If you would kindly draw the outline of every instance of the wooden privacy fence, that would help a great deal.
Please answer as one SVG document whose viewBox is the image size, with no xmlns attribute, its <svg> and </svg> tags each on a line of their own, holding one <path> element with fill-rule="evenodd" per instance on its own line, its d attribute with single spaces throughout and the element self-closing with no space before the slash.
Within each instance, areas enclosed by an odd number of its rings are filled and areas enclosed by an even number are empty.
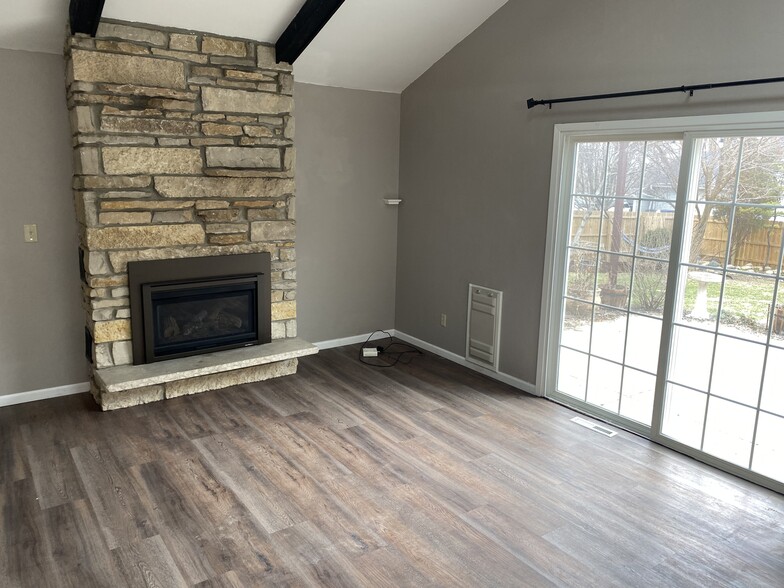
<svg viewBox="0 0 784 588">
<path fill-rule="evenodd" d="M 754 231 L 740 248 L 731 263 L 738 266 L 751 265 L 755 267 L 768 268 L 776 266 L 782 241 L 782 222 L 776 222 Z M 585 211 L 575 210 L 573 214 L 571 229 L 571 243 L 578 242 L 590 247 L 595 247 L 598 240 L 602 250 L 610 251 L 612 243 L 612 212 L 607 213 L 600 229 L 601 212 L 596 211 L 587 216 Z M 728 234 L 726 223 L 712 218 L 707 225 L 700 248 L 701 261 L 715 260 L 722 264 L 726 251 Z M 640 214 L 640 230 L 641 236 L 656 229 L 664 228 L 671 232 L 673 223 L 673 213 L 644 212 Z M 620 252 L 632 253 L 638 214 L 632 211 L 625 211 L 623 216 L 622 235 Z M 643 246 L 652 245 L 645 242 L 643 237 Z"/>
<path fill-rule="evenodd" d="M 738 266 L 751 265 L 755 267 L 773 268 L 777 267 L 782 237 L 782 222 L 771 223 L 765 228 L 754 231 L 738 250 L 732 263 Z M 723 260 L 727 245 L 727 225 L 720 221 L 710 220 L 707 226 L 700 250 L 703 259 L 712 259 Z"/>
</svg>

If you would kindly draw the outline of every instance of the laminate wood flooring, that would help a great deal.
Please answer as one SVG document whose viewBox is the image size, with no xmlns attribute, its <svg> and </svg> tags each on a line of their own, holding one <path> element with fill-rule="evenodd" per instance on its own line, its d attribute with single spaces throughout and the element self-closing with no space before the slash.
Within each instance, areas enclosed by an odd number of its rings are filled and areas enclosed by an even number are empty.
<svg viewBox="0 0 784 588">
<path fill-rule="evenodd" d="M 429 354 L 408 357 L 410 363 L 383 370 L 357 361 L 357 347 L 346 347 L 303 359 L 296 376 L 101 414 L 87 394 L 0 409 L 0 585 L 6 587 L 98 587 L 409 586 L 784 586 L 784 497 L 728 475 L 623 431 L 611 439 L 571 423 L 571 410 L 522 393 Z"/>
</svg>

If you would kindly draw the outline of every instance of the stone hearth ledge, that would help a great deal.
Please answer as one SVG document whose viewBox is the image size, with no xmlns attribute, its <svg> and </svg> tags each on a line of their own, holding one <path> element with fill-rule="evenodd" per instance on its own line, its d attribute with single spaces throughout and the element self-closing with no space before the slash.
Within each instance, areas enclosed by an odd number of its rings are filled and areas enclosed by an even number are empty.
<svg viewBox="0 0 784 588">
<path fill-rule="evenodd" d="M 214 374 L 272 363 L 314 354 L 318 352 L 317 346 L 298 338 L 276 340 L 270 343 L 205 354 L 141 365 L 120 366 L 96 370 L 96 378 L 105 391 L 113 393 L 201 376 Z"/>
<path fill-rule="evenodd" d="M 297 358 L 318 353 L 318 347 L 300 338 L 279 339 L 265 344 L 164 361 L 145 365 L 121 366 L 95 370 L 94 374 L 97 390 L 96 399 L 104 410 L 113 410 L 184 395 L 197 393 L 296 373 Z"/>
</svg>

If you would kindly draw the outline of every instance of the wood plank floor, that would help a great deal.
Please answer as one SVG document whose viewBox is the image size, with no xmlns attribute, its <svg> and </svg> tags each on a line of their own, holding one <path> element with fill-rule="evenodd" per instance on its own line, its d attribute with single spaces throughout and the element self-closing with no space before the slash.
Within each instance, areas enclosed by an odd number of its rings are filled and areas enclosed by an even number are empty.
<svg viewBox="0 0 784 588">
<path fill-rule="evenodd" d="M 415 356 L 409 364 L 383 370 L 358 363 L 356 346 L 304 358 L 296 376 L 109 413 L 98 412 L 87 394 L 0 409 L 0 585 L 33 587 L 146 586 L 168 587 L 337 586 L 784 586 L 784 498 L 626 433 L 610 439 L 569 422 L 573 412 L 542 399 L 533 398 L 431 355 Z"/>
</svg>

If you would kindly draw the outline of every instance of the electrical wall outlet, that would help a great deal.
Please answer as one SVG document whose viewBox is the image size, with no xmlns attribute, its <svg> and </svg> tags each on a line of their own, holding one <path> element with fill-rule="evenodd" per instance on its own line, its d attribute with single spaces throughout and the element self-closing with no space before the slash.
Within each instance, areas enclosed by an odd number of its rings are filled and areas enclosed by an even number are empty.
<svg viewBox="0 0 784 588">
<path fill-rule="evenodd" d="M 446 327 L 447 325 L 447 315 L 444 313 L 442 313 L 440 317 L 440 326 L 442 327 Z"/>
<path fill-rule="evenodd" d="M 25 224 L 24 227 L 24 242 L 38 242 L 38 232 L 36 224 Z"/>
</svg>

